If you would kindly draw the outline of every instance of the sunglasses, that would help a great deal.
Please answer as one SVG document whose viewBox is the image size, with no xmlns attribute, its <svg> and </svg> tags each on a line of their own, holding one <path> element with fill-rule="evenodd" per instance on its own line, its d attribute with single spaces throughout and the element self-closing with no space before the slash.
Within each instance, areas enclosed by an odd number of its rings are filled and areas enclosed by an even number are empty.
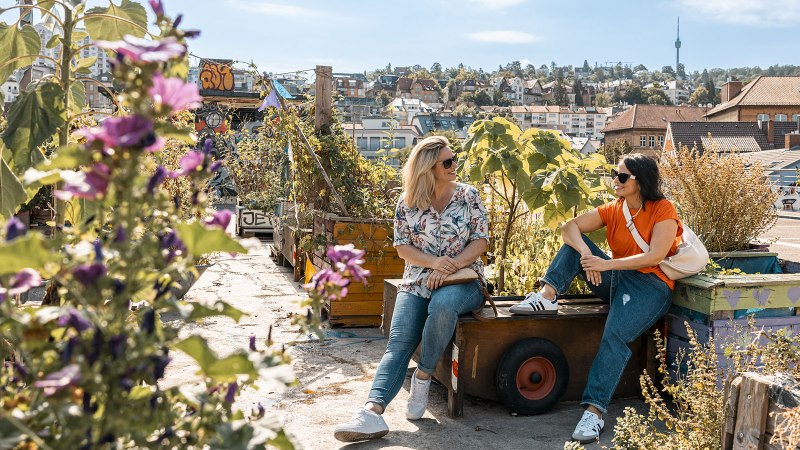
<svg viewBox="0 0 800 450">
<path fill-rule="evenodd" d="M 455 164 L 457 164 L 457 159 L 454 157 L 443 160 L 439 162 L 441 162 L 444 169 L 449 169 Z"/>
<path fill-rule="evenodd" d="M 612 170 L 611 173 L 612 179 L 617 178 L 621 184 L 625 184 L 629 179 L 636 179 L 636 176 L 629 173 L 621 173 L 615 170 Z"/>
</svg>

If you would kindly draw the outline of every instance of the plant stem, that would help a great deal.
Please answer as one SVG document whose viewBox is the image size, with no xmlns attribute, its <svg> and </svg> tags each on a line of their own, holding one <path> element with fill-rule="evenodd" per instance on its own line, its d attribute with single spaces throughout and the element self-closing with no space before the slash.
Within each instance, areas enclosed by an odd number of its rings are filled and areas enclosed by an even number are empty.
<svg viewBox="0 0 800 450">
<path fill-rule="evenodd" d="M 62 47 L 60 69 L 60 77 L 59 81 L 64 91 L 64 107 L 65 115 L 69 111 L 70 103 L 69 105 L 71 83 L 70 76 L 70 65 L 72 53 L 65 48 Z M 64 37 L 63 46 L 71 46 L 73 28 L 74 24 L 73 19 L 73 11 L 69 8 L 64 8 L 64 18 L 61 24 L 63 28 Z M 64 201 L 57 198 L 53 195 L 53 204 L 55 208 L 55 228 L 54 233 L 58 233 L 64 227 L 66 207 Z M 59 131 L 59 147 L 66 146 L 68 142 L 70 127 L 69 121 L 66 121 Z M 53 192 L 63 189 L 63 180 L 55 185 Z"/>
</svg>

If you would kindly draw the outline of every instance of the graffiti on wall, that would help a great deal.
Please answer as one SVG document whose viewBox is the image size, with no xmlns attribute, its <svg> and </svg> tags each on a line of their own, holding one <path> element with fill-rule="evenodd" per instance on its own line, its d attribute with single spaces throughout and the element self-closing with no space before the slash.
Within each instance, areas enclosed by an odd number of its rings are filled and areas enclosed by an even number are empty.
<svg viewBox="0 0 800 450">
<path fill-rule="evenodd" d="M 202 61 L 201 66 L 201 71 L 199 77 L 201 84 L 201 89 L 208 90 L 233 91 L 234 87 L 234 78 L 232 70 L 232 60 L 215 60 L 207 59 Z"/>
</svg>

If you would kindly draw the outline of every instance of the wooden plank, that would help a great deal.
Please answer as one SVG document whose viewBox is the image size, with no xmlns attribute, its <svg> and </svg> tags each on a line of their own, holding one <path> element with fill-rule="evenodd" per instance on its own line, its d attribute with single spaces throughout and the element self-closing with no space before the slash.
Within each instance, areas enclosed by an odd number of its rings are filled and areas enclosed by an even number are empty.
<svg viewBox="0 0 800 450">
<path fill-rule="evenodd" d="M 377 315 L 378 316 L 348 316 L 333 318 L 329 318 L 327 321 L 328 325 L 335 327 L 376 327 L 380 325 L 381 316 Z"/>
<path fill-rule="evenodd" d="M 331 318 L 346 316 L 379 316 L 382 312 L 383 307 L 382 302 L 378 301 L 331 301 L 328 305 L 328 313 Z"/>
<path fill-rule="evenodd" d="M 332 66 L 324 66 L 318 65 L 315 69 L 315 86 L 316 90 L 315 103 L 315 133 L 319 134 L 324 128 L 329 128 L 331 123 L 332 111 L 332 91 L 333 87 Z"/>
<path fill-rule="evenodd" d="M 724 392 L 724 415 L 721 440 L 722 444 L 722 449 L 730 449 L 733 445 L 736 417 L 742 378 L 739 376 L 731 378 L 730 376 L 726 381 L 726 386 Z"/>
<path fill-rule="evenodd" d="M 733 450 L 759 450 L 764 442 L 764 434 L 766 425 L 769 397 L 769 385 L 763 382 L 756 373 L 745 373 L 742 379 L 736 417 L 733 445 Z"/>
</svg>

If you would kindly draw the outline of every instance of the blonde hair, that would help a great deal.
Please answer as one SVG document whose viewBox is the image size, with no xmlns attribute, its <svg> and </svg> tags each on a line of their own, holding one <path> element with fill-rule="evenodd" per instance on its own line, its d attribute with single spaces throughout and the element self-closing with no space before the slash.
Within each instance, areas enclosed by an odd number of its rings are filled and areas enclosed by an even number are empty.
<svg viewBox="0 0 800 450">
<path fill-rule="evenodd" d="M 418 142 L 412 150 L 409 157 L 402 170 L 402 182 L 404 189 L 404 202 L 409 208 L 426 209 L 430 207 L 434 191 L 435 179 L 432 170 L 438 160 L 439 152 L 449 145 L 449 140 L 442 136 L 430 136 Z"/>
</svg>

